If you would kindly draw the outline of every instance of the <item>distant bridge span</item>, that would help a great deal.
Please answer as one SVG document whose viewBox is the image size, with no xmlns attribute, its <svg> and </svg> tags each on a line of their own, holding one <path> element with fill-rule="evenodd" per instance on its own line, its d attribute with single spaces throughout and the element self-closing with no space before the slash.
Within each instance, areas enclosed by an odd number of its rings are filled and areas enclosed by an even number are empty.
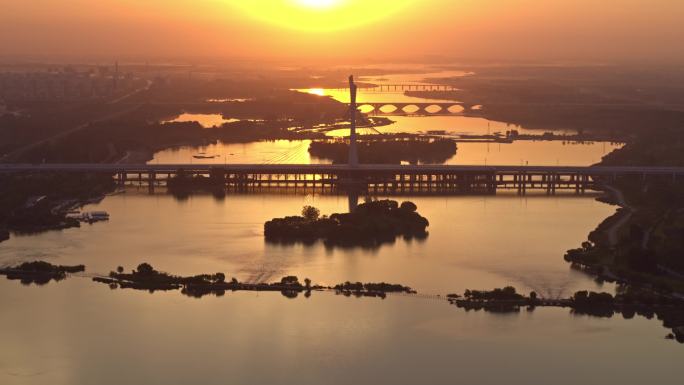
<svg viewBox="0 0 684 385">
<path fill-rule="evenodd" d="M 361 85 L 357 86 L 359 91 L 365 93 L 377 92 L 378 93 L 391 93 L 398 92 L 403 93 L 407 91 L 420 91 L 424 92 L 435 91 L 440 91 L 444 92 L 451 91 L 455 91 L 460 90 L 456 87 L 451 85 L 422 83 L 423 84 L 415 83 L 406 83 L 402 84 L 382 84 L 365 86 Z M 336 88 L 340 91 L 350 89 L 345 87 L 346 88 Z"/>
<path fill-rule="evenodd" d="M 368 114 L 374 115 L 389 116 L 420 115 L 457 115 L 462 113 L 466 108 L 461 102 L 422 102 L 418 103 L 412 102 L 366 102 L 368 103 L 358 102 L 358 108 Z"/>
<path fill-rule="evenodd" d="M 243 189 L 267 187 L 317 187 L 334 189 L 349 186 L 360 187 L 369 191 L 392 193 L 408 193 L 425 191 L 451 193 L 475 193 L 494 194 L 500 189 L 516 190 L 523 195 L 529 190 L 541 190 L 551 194 L 559 190 L 571 190 L 579 194 L 594 188 L 600 183 L 627 176 L 643 178 L 666 178 L 675 181 L 684 176 L 684 167 L 661 167 L 591 166 L 585 167 L 567 166 L 491 166 L 425 165 L 372 165 L 368 164 L 356 166 L 342 165 L 234 164 L 67 164 L 0 164 L 0 173 L 103 173 L 112 175 L 122 184 L 129 182 L 145 184 L 153 188 L 158 185 L 164 185 L 168 179 L 179 174 L 210 177 L 228 187 Z"/>
</svg>

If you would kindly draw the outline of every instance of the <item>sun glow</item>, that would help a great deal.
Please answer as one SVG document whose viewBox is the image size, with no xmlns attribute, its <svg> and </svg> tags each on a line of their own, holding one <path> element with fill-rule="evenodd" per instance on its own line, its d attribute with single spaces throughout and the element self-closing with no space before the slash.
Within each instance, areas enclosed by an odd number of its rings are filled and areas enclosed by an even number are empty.
<svg viewBox="0 0 684 385">
<path fill-rule="evenodd" d="M 337 5 L 342 2 L 339 0 L 294 0 L 295 3 L 303 7 L 316 8 L 320 9 L 333 7 Z"/>
<path fill-rule="evenodd" d="M 397 12 L 408 7 L 417 0 L 275 0 L 251 0 L 247 1 L 239 0 L 232 3 L 246 12 L 249 16 L 272 24 L 291 29 L 314 32 L 334 31 L 352 28 L 366 24 L 370 24 L 390 17 Z"/>
<path fill-rule="evenodd" d="M 312 88 L 307 90 L 304 92 L 314 95 L 321 96 L 325 96 L 326 94 L 325 90 L 321 88 Z"/>
</svg>

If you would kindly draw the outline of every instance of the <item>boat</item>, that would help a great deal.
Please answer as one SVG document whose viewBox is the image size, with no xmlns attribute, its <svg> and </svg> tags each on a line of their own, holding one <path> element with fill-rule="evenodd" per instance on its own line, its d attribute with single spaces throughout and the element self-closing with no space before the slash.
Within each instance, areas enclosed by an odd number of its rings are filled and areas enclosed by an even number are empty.
<svg viewBox="0 0 684 385">
<path fill-rule="evenodd" d="M 196 159 L 213 159 L 219 156 L 217 155 L 211 155 L 201 154 L 193 155 L 193 157 Z"/>
<path fill-rule="evenodd" d="M 110 219 L 110 215 L 104 211 L 94 211 L 90 212 L 84 212 L 77 215 L 70 214 L 70 217 L 77 219 L 82 222 L 90 223 L 91 224 L 96 222 L 107 221 Z"/>
</svg>

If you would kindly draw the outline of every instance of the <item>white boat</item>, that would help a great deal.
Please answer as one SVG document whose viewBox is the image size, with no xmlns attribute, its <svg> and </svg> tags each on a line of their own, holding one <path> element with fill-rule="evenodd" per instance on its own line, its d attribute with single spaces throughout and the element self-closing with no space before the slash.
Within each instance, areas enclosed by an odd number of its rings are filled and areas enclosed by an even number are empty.
<svg viewBox="0 0 684 385">
<path fill-rule="evenodd" d="M 86 212 L 81 214 L 79 219 L 84 222 L 91 223 L 103 221 L 108 221 L 110 217 L 110 216 L 107 212 L 101 211 L 94 211 L 90 212 Z"/>
</svg>

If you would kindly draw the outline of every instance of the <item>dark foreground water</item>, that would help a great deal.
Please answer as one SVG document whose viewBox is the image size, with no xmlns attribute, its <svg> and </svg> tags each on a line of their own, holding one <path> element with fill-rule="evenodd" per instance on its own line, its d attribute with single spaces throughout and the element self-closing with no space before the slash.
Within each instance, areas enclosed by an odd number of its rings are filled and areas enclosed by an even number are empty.
<svg viewBox="0 0 684 385">
<path fill-rule="evenodd" d="M 521 384 L 681 384 L 680 369 L 684 351 L 680 345 L 662 339 L 663 330 L 656 322 L 644 320 L 602 319 L 574 316 L 561 309 L 539 309 L 532 313 L 506 315 L 466 312 L 441 302 L 393 296 L 385 300 L 348 298 L 315 292 L 311 298 L 288 299 L 278 294 L 238 293 L 196 300 L 173 293 L 114 291 L 83 279 L 73 279 L 44 288 L 22 288 L 16 283 L 0 280 L 0 299 L 5 310 L 0 314 L 0 383 L 5 384 L 206 384 Z"/>
</svg>

